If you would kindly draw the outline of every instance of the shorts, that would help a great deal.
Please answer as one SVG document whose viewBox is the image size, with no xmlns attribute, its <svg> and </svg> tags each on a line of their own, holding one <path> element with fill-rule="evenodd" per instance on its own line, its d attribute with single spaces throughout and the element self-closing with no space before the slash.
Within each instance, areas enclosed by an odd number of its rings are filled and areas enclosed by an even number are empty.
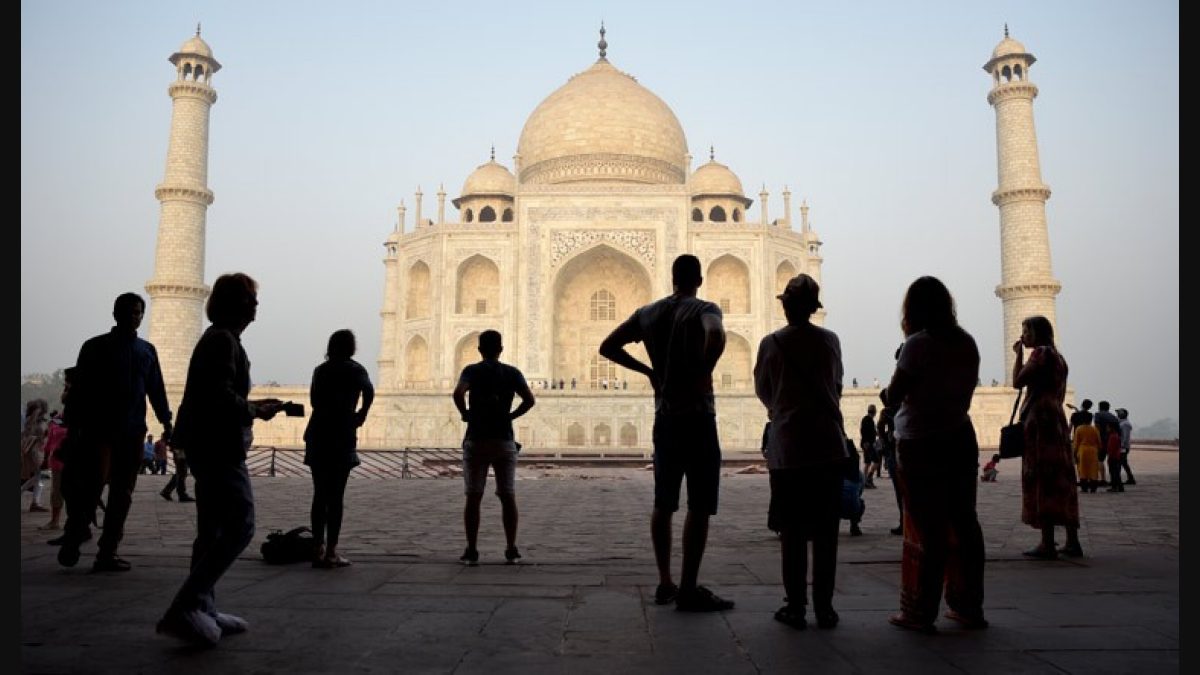
<svg viewBox="0 0 1200 675">
<path fill-rule="evenodd" d="M 687 477 L 688 511 L 714 516 L 717 511 L 721 458 L 715 415 L 706 413 L 690 414 L 656 414 L 653 431 L 655 492 L 654 507 L 659 510 L 672 513 L 678 510 L 683 479 Z"/>
<path fill-rule="evenodd" d="M 879 461 L 879 457 L 875 441 L 860 441 L 860 446 L 862 450 L 863 460 L 864 464 L 872 464 Z"/>
<path fill-rule="evenodd" d="M 465 495 L 482 495 L 485 491 L 489 465 L 494 471 L 497 495 L 515 495 L 515 477 L 517 462 L 517 449 L 514 441 L 501 441 L 493 440 L 477 441 L 465 440 L 463 444 L 463 474 L 465 485 Z"/>
</svg>

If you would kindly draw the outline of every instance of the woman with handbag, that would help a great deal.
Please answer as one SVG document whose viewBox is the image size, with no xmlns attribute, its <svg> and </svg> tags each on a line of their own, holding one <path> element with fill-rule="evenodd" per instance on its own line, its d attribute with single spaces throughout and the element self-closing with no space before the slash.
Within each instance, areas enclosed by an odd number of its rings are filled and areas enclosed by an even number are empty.
<svg viewBox="0 0 1200 675">
<path fill-rule="evenodd" d="M 1053 326 L 1045 316 L 1036 315 L 1023 320 L 1021 337 L 1013 346 L 1015 357 L 1012 378 L 1014 387 L 1026 389 L 1027 395 L 1019 416 L 1025 429 L 1022 469 L 1022 521 L 1041 531 L 1041 544 L 1023 553 L 1029 557 L 1050 560 L 1057 558 L 1059 553 L 1072 557 L 1081 557 L 1083 553 L 1078 537 L 1079 516 L 1076 473 L 1069 425 L 1064 410 L 1068 365 L 1054 345 Z M 1054 532 L 1056 525 L 1066 529 L 1066 546 L 1056 552 Z M 1024 353 L 1026 348 L 1031 350 L 1027 362 Z"/>
<path fill-rule="evenodd" d="M 901 595 L 901 611 L 888 620 L 898 627 L 932 633 L 944 590 L 948 609 L 945 616 L 970 629 L 986 628 L 983 612 L 984 542 L 976 510 L 978 442 L 968 413 L 977 381 L 980 358 L 975 339 L 958 325 L 953 298 L 942 281 L 926 275 L 911 283 L 903 303 L 901 326 L 905 336 L 890 383 L 880 394 L 885 406 L 897 406 L 895 429 L 898 457 L 898 473 L 904 505 Z"/>
</svg>

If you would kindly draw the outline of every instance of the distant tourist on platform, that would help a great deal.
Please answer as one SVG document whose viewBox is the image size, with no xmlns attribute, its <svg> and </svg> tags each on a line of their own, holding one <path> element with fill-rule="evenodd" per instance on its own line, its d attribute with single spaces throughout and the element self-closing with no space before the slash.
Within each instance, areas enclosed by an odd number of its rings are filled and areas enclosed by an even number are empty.
<svg viewBox="0 0 1200 675">
<path fill-rule="evenodd" d="M 1134 478 L 1128 462 L 1131 444 L 1132 423 L 1128 420 L 1128 411 L 1124 408 L 1119 408 L 1116 412 L 1119 422 L 1119 426 L 1121 437 L 1121 446 L 1122 450 L 1121 461 L 1121 466 L 1124 470 L 1127 476 L 1124 485 L 1133 485 L 1137 483 Z"/>
</svg>

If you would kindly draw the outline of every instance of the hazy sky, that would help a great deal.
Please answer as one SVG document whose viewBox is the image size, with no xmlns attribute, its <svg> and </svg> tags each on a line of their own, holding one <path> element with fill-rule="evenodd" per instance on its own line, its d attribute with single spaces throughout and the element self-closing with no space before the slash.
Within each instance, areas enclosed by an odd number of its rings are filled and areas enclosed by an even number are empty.
<svg viewBox="0 0 1200 675">
<path fill-rule="evenodd" d="M 1140 424 L 1178 415 L 1179 19 L 1175 2 L 744 2 L 733 4 L 623 2 L 77 2 L 21 2 L 21 136 L 21 373 L 48 372 L 73 363 L 81 341 L 110 327 L 112 299 L 125 290 L 140 292 L 152 274 L 159 211 L 153 191 L 164 175 L 174 69 L 166 59 L 203 23 L 203 35 L 224 67 L 211 80 L 219 95 L 211 118 L 206 282 L 227 271 L 246 271 L 261 282 L 258 320 L 244 335 L 256 381 L 307 384 L 331 330 L 348 326 L 358 334 L 361 360 L 375 374 L 379 350 L 384 248 L 401 198 L 411 207 L 418 184 L 425 194 L 424 216 L 434 217 L 439 182 L 452 200 L 494 142 L 498 159 L 509 166 L 525 119 L 544 97 L 595 62 L 598 22 L 606 21 L 609 60 L 666 101 L 681 122 L 697 167 L 714 144 L 717 159 L 737 172 L 754 204 L 746 219 L 758 220 L 758 191 L 766 184 L 771 218 L 781 217 L 783 187 L 809 202 L 811 224 L 824 242 L 823 293 L 828 327 L 841 335 L 847 378 L 887 380 L 899 341 L 899 305 L 908 282 L 924 273 L 939 276 L 956 296 L 960 320 L 981 345 L 983 380 L 1003 379 L 1003 325 L 1000 299 L 999 216 L 989 197 L 997 184 L 994 112 L 985 99 L 991 83 L 983 68 L 1005 25 L 1038 59 L 1029 76 L 1041 90 L 1034 107 L 1044 180 L 1054 192 L 1047 206 L 1061 345 L 1078 398 L 1109 399 Z"/>
</svg>

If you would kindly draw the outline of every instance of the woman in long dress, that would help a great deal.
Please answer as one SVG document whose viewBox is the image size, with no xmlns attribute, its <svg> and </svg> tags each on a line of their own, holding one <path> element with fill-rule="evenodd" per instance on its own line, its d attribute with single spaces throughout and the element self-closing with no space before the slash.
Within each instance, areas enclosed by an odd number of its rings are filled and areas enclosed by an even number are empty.
<svg viewBox="0 0 1200 675">
<path fill-rule="evenodd" d="M 1022 521 L 1041 531 L 1041 542 L 1023 555 L 1041 559 L 1055 559 L 1060 554 L 1080 558 L 1083 554 L 1078 537 L 1079 517 L 1076 474 L 1069 426 L 1064 407 L 1068 370 L 1066 361 L 1054 346 L 1053 327 L 1046 317 L 1038 315 L 1023 320 L 1021 337 L 1013 346 L 1016 357 L 1013 370 L 1013 386 L 1027 390 L 1020 416 L 1024 423 L 1025 443 L 1022 467 Z M 1057 525 L 1066 529 L 1066 546 L 1056 551 L 1054 529 Z M 1025 348 L 1031 351 L 1025 360 Z"/>
</svg>

